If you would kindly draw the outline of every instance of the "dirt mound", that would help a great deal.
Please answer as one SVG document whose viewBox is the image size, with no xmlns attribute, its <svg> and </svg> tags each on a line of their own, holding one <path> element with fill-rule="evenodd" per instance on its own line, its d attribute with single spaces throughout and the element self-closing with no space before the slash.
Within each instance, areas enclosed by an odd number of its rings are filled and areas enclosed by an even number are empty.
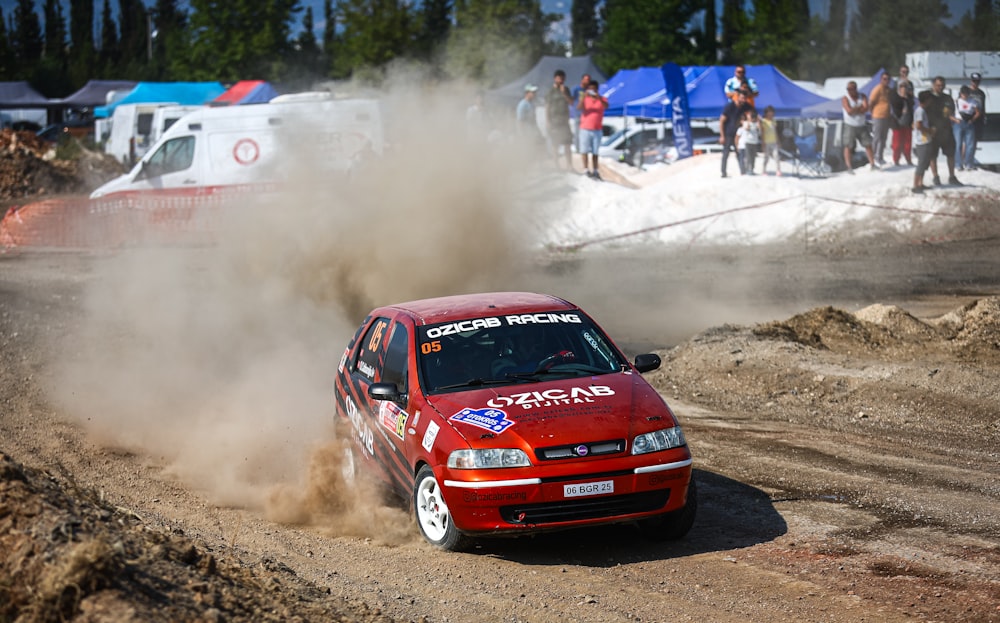
<svg viewBox="0 0 1000 623">
<path fill-rule="evenodd" d="M 956 354 L 964 358 L 971 358 L 987 357 L 996 358 L 1000 357 L 1000 297 L 987 297 L 973 302 L 946 314 L 936 321 L 936 326 L 953 344 Z"/>
<path fill-rule="evenodd" d="M 43 195 L 87 193 L 105 181 L 123 173 L 121 165 L 114 159 L 102 153 L 88 149 L 75 138 L 70 137 L 66 146 L 59 149 L 41 140 L 33 132 L 6 130 L 0 131 L 0 202 Z"/>
<path fill-rule="evenodd" d="M 898 343 L 901 339 L 884 326 L 863 320 L 846 311 L 827 306 L 822 308 L 817 308 L 783 321 L 777 321 L 758 326 L 752 331 L 756 336 L 795 342 L 806 346 L 838 352 L 861 349 L 868 350 L 876 350 L 884 346 Z"/>
<path fill-rule="evenodd" d="M 374 612 L 350 612 L 347 605 L 299 578 L 284 564 L 265 559 L 251 565 L 226 561 L 207 547 L 177 533 L 147 528 L 135 513 L 103 503 L 95 492 L 78 489 L 51 476 L 22 466 L 0 452 L 0 577 L 8 578 L 0 587 L 0 621 L 68 621 L 80 617 L 89 620 L 176 621 L 274 621 L 307 620 L 386 622 L 391 620 Z"/>
</svg>

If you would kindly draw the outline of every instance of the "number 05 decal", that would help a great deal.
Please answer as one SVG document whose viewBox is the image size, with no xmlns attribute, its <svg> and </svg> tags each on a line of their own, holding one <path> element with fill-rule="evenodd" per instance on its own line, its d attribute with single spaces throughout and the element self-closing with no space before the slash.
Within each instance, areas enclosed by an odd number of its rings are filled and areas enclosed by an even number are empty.
<svg viewBox="0 0 1000 623">
<path fill-rule="evenodd" d="M 422 354 L 427 355 L 436 352 L 440 352 L 442 348 L 439 340 L 435 340 L 431 342 L 426 342 L 421 344 L 421 350 Z"/>
</svg>

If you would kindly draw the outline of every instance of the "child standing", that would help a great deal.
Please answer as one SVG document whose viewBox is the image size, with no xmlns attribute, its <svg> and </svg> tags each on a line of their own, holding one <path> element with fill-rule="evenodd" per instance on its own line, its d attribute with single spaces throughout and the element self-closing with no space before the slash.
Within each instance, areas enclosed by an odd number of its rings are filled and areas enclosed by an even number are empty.
<svg viewBox="0 0 1000 623">
<path fill-rule="evenodd" d="M 929 166 L 932 152 L 930 143 L 935 130 L 929 123 L 926 107 L 934 96 L 930 91 L 924 91 L 919 94 L 918 105 L 914 111 L 913 131 L 912 136 L 917 158 L 917 166 L 914 176 L 912 193 L 924 193 L 923 176 Z"/>
<path fill-rule="evenodd" d="M 750 110 L 745 113 L 744 121 L 741 128 L 742 134 L 740 143 L 744 152 L 744 157 L 745 173 L 748 175 L 754 175 L 754 169 L 756 156 L 761 147 L 761 128 L 756 110 Z"/>
<path fill-rule="evenodd" d="M 774 159 L 776 168 L 776 175 L 781 176 L 779 147 L 777 139 L 777 127 L 775 119 L 775 108 L 769 104 L 765 109 L 764 117 L 760 120 L 761 134 L 763 145 L 763 151 L 764 157 L 762 171 L 765 174 L 770 157 Z"/>
</svg>

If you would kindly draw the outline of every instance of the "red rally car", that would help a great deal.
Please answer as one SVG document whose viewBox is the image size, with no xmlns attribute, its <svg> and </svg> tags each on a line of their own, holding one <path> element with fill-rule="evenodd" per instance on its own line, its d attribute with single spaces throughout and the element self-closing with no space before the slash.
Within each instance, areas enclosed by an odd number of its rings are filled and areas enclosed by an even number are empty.
<svg viewBox="0 0 1000 623">
<path fill-rule="evenodd" d="M 447 550 L 462 550 L 478 535 L 512 535 L 606 523 L 635 522 L 652 539 L 679 539 L 687 533 L 694 520 L 696 501 L 691 455 L 678 421 L 666 403 L 640 374 L 660 367 L 656 354 L 642 354 L 631 364 L 592 319 L 572 303 L 547 295 L 514 292 L 475 294 L 429 299 L 377 308 L 364 320 L 342 356 L 336 379 L 336 408 L 352 431 L 351 469 L 372 471 L 402 496 L 411 498 L 419 528 L 428 542 Z"/>
</svg>

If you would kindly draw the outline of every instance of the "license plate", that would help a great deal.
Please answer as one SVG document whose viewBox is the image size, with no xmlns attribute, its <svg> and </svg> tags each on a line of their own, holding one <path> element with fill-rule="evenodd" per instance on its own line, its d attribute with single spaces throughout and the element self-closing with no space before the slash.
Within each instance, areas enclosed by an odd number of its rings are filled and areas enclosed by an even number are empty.
<svg viewBox="0 0 1000 623">
<path fill-rule="evenodd" d="M 601 481 L 585 483 L 571 484 L 564 485 L 564 497 L 572 497 L 609 494 L 614 493 L 614 480 Z"/>
</svg>

